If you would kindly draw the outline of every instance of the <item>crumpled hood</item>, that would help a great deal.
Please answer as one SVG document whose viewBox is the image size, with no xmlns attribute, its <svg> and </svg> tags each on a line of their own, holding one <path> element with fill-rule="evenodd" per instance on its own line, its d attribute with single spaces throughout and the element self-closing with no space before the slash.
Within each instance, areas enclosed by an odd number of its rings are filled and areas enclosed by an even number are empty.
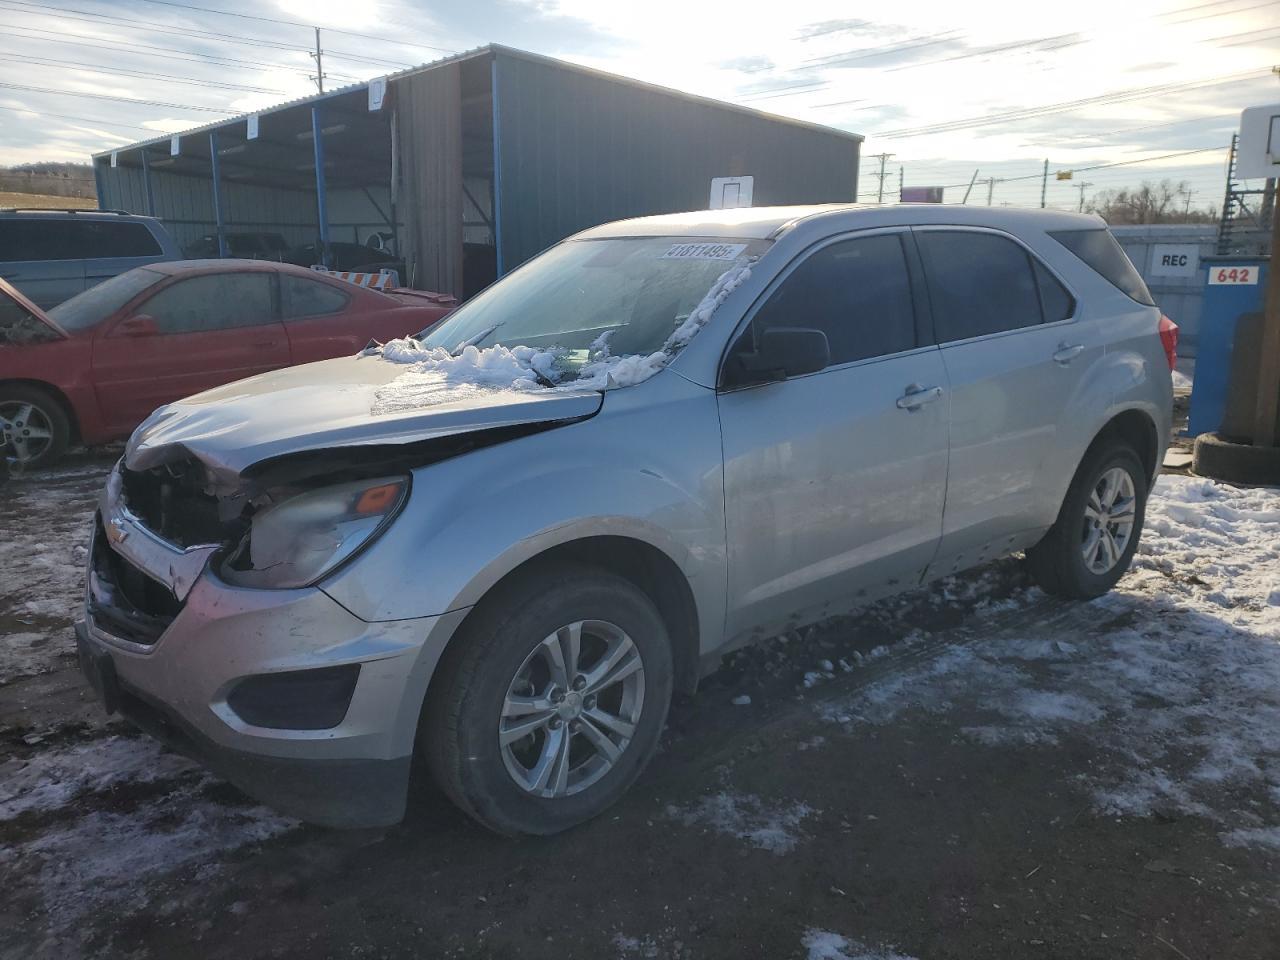
<svg viewBox="0 0 1280 960">
<path fill-rule="evenodd" d="M 374 413 L 380 391 L 405 371 L 405 366 L 360 354 L 274 371 L 215 388 L 158 409 L 136 429 L 126 448 L 125 461 L 130 469 L 141 470 L 190 456 L 204 463 L 221 482 L 232 482 L 246 468 L 261 461 L 293 453 L 339 447 L 404 444 L 494 428 L 582 419 L 593 415 L 600 409 L 604 395 L 592 390 L 459 390 L 428 406 Z"/>
</svg>

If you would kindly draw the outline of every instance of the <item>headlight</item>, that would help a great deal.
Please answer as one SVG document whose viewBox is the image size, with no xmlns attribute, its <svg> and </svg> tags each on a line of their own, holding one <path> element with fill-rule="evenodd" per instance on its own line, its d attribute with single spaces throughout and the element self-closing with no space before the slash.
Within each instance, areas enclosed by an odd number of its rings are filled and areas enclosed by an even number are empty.
<svg viewBox="0 0 1280 960">
<path fill-rule="evenodd" d="M 222 575 L 230 584 L 262 588 L 295 588 L 312 584 L 336 568 L 374 538 L 392 519 L 405 499 L 409 486 L 408 478 L 397 477 L 346 483 L 299 494 L 254 515 L 246 541 L 222 566 Z"/>
</svg>

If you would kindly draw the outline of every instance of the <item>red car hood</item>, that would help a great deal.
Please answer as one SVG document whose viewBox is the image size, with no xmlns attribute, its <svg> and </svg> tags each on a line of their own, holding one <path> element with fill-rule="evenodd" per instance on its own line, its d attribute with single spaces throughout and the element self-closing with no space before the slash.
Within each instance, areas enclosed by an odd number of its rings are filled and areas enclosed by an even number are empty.
<svg viewBox="0 0 1280 960">
<path fill-rule="evenodd" d="M 70 335 L 55 322 L 40 308 L 4 279 L 0 277 L 0 297 L 6 297 L 15 302 L 24 310 L 46 325 L 61 337 L 66 339 Z"/>
</svg>

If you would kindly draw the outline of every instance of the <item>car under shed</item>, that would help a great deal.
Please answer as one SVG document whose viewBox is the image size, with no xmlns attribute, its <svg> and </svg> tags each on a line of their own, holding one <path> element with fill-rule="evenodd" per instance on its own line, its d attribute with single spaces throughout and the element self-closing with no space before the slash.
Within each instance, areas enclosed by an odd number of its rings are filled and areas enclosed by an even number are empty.
<svg viewBox="0 0 1280 960">
<path fill-rule="evenodd" d="M 333 264 L 338 243 L 385 247 L 403 263 L 403 284 L 467 297 L 541 250 L 578 230 L 613 219 L 707 208 L 714 177 L 751 178 L 754 205 L 854 201 L 862 136 L 691 95 L 510 48 L 491 45 L 416 68 L 186 131 L 95 154 L 93 160 L 100 206 L 162 218 L 183 247 L 211 235 L 225 255 L 230 234 L 269 231 L 295 245 L 316 244 L 317 259 Z"/>
</svg>

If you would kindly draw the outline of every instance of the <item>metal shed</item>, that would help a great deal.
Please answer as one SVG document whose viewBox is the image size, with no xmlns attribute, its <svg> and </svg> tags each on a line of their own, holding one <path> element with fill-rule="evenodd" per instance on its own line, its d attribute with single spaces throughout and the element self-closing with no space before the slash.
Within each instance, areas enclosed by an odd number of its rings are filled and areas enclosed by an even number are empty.
<svg viewBox="0 0 1280 960">
<path fill-rule="evenodd" d="M 861 136 L 690 95 L 513 49 L 492 45 L 404 72 L 183 132 L 94 155 L 100 207 L 150 214 L 164 219 L 182 245 L 215 234 L 222 250 L 237 231 L 275 231 L 294 244 L 314 243 L 330 259 L 337 243 L 364 244 L 379 236 L 403 259 L 407 285 L 467 296 L 559 239 L 585 227 L 620 218 L 708 207 L 712 177 L 753 177 L 755 205 L 852 201 L 856 196 Z"/>
</svg>

